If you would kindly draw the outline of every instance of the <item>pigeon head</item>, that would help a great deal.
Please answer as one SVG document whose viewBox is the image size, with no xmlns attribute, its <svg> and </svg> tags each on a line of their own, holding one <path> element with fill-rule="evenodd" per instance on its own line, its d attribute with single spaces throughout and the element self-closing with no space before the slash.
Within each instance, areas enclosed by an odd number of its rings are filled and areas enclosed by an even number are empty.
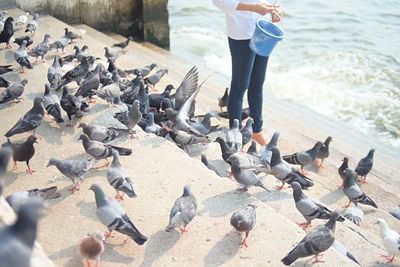
<svg viewBox="0 0 400 267">
<path fill-rule="evenodd" d="M 104 192 L 100 186 L 99 184 L 95 183 L 88 189 L 93 191 L 95 195 L 95 198 L 97 207 L 100 207 L 106 205 L 105 197 L 106 197 Z"/>
<path fill-rule="evenodd" d="M 238 119 L 234 119 L 231 129 L 238 129 L 239 127 L 239 120 Z"/>
<path fill-rule="evenodd" d="M 248 204 L 247 208 L 248 207 L 249 207 L 253 209 L 256 209 L 258 207 L 254 204 Z"/>
<path fill-rule="evenodd" d="M 154 122 L 154 113 L 150 112 L 147 117 L 148 121 L 147 119 L 147 125 L 152 125 Z"/>
<path fill-rule="evenodd" d="M 378 225 L 380 229 L 382 234 L 388 229 L 388 226 L 385 220 L 381 218 L 378 218 L 375 224 L 379 224 Z"/>
<path fill-rule="evenodd" d="M 201 154 L 201 159 L 202 163 L 204 163 L 207 167 L 208 163 L 208 159 L 206 155 L 205 154 Z"/>
<path fill-rule="evenodd" d="M 21 82 L 21 83 L 24 87 L 27 83 L 28 85 L 28 83 L 27 79 L 23 79 Z"/>
<path fill-rule="evenodd" d="M 339 211 L 338 210 L 334 210 L 336 211 L 333 211 L 330 218 L 326 224 L 325 225 L 327 228 L 334 232 L 335 230 L 336 222 L 341 216 Z"/>
<path fill-rule="evenodd" d="M 27 138 L 26 142 L 30 144 L 38 143 L 37 141 L 37 137 L 35 135 L 31 135 Z"/>
<path fill-rule="evenodd" d="M 79 140 L 83 140 L 81 141 L 86 142 L 90 140 L 88 136 L 85 134 L 81 134 L 78 139 Z"/>
<path fill-rule="evenodd" d="M 51 38 L 50 34 L 45 34 L 44 36 L 44 40 L 46 40 L 50 38 Z"/>
<path fill-rule="evenodd" d="M 136 101 L 133 101 L 132 106 L 132 110 L 134 107 L 137 111 L 139 109 L 140 105 L 140 101 L 138 100 L 134 100 Z"/>
<path fill-rule="evenodd" d="M 27 43 L 27 40 L 23 40 L 23 41 L 20 47 L 24 47 L 22 48 L 26 47 Z"/>
<path fill-rule="evenodd" d="M 105 241 L 106 239 L 103 232 L 102 232 L 98 230 L 97 230 L 91 234 L 88 234 L 88 236 L 92 237 L 98 240 L 99 241 Z"/>
<path fill-rule="evenodd" d="M 279 132 L 274 132 L 274 133 L 270 141 L 267 145 L 268 148 L 270 148 L 274 146 L 277 146 L 277 142 L 280 134 Z"/>
<path fill-rule="evenodd" d="M 345 163 L 348 163 L 349 162 L 349 158 L 348 157 L 344 157 L 342 161 Z"/>
<path fill-rule="evenodd" d="M 157 65 L 156 63 L 152 63 L 150 66 L 151 69 L 153 69 L 158 66 Z M 172 85 L 172 87 L 173 87 L 173 86 Z"/>
<path fill-rule="evenodd" d="M 52 166 L 54 166 L 60 161 L 54 158 L 51 158 L 48 162 L 47 167 Z"/>
<path fill-rule="evenodd" d="M 193 195 L 192 193 L 189 185 L 185 185 L 183 189 L 183 195 L 181 196 L 193 196 Z"/>
<path fill-rule="evenodd" d="M 332 140 L 332 137 L 330 136 L 328 136 L 325 141 L 324 143 L 325 147 L 326 145 L 327 147 Z"/>
<path fill-rule="evenodd" d="M 250 117 L 249 117 L 247 121 L 246 122 L 246 127 L 250 128 L 253 124 L 254 123 L 254 119 Z"/>
<path fill-rule="evenodd" d="M 119 153 L 116 149 L 112 149 L 112 155 L 114 159 L 118 159 L 119 157 Z"/>
<path fill-rule="evenodd" d="M 210 120 L 213 115 L 209 112 L 204 115 L 204 119 L 202 120 L 209 122 L 207 121 L 211 121 Z"/>
<path fill-rule="evenodd" d="M 373 158 L 375 150 L 376 149 L 371 149 L 368 153 L 367 158 Z"/>
<path fill-rule="evenodd" d="M 170 92 L 174 89 L 176 88 L 171 84 L 168 84 L 165 89 L 164 91 L 166 91 Z"/>
<path fill-rule="evenodd" d="M 85 123 L 79 123 L 78 128 L 86 128 L 88 125 Z"/>
<path fill-rule="evenodd" d="M 15 20 L 11 17 L 8 17 L 5 22 L 5 24 L 8 24 L 14 21 Z"/>
<path fill-rule="evenodd" d="M 297 191 L 302 189 L 301 185 L 297 182 L 293 182 L 290 184 L 293 190 L 293 191 Z"/>
<path fill-rule="evenodd" d="M 42 107 L 43 98 L 39 97 L 35 97 L 34 102 L 34 107 Z"/>
</svg>

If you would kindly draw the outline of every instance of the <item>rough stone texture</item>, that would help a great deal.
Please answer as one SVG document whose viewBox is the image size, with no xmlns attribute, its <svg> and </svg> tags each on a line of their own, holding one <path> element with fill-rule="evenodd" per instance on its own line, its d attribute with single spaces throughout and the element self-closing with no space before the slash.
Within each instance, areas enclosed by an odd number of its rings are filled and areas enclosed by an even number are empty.
<svg viewBox="0 0 400 267">
<path fill-rule="evenodd" d="M 66 22 L 71 23 L 84 23 L 99 30 L 116 32 L 126 36 L 132 36 L 137 40 L 144 40 L 155 44 L 164 48 L 169 48 L 169 28 L 168 19 L 167 0 L 119 0 L 117 1 L 103 0 L 14 0 L 16 5 L 21 9 L 32 12 L 46 13 Z"/>
</svg>

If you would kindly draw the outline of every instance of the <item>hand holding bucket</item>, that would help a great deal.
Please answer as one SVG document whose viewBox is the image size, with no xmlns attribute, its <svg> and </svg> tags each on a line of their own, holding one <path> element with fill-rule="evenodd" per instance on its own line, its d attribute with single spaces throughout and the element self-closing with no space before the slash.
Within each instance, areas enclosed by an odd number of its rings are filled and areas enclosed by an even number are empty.
<svg viewBox="0 0 400 267">
<path fill-rule="evenodd" d="M 258 55 L 266 57 L 270 55 L 272 51 L 278 42 L 282 40 L 284 34 L 282 30 L 277 26 L 264 17 L 265 18 L 261 18 L 257 21 L 255 29 L 249 45 L 252 51 Z M 279 13 L 272 11 L 274 15 L 280 18 Z M 271 16 L 272 19 L 272 13 Z"/>
</svg>

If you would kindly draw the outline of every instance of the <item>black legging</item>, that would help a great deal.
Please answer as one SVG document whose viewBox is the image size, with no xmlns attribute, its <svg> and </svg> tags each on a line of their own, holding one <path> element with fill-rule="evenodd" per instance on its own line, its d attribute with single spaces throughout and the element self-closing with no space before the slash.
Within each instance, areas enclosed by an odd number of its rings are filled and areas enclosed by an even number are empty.
<svg viewBox="0 0 400 267">
<path fill-rule="evenodd" d="M 247 95 L 250 111 L 250 116 L 254 119 L 253 130 L 255 132 L 261 132 L 263 121 L 262 116 L 263 94 L 263 86 L 265 79 L 266 71 L 269 57 L 263 57 L 255 54 L 249 47 L 250 40 L 236 40 L 228 38 L 232 64 L 232 72 L 231 85 L 229 95 L 228 106 L 229 120 L 231 127 L 235 118 L 241 121 L 242 113 L 242 104 L 245 91 L 248 89 Z"/>
</svg>

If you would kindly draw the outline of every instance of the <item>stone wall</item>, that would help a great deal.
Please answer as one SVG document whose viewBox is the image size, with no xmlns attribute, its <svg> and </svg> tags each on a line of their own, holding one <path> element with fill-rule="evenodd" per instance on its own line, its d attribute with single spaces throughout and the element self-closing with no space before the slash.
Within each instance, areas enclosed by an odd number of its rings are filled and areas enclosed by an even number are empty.
<svg viewBox="0 0 400 267">
<path fill-rule="evenodd" d="M 169 48 L 169 35 L 168 12 L 167 6 L 169 0 L 15 0 L 16 5 L 21 9 L 32 12 L 46 13 L 66 22 L 67 23 L 83 23 L 102 31 L 112 31 L 127 36 L 132 36 L 137 40 L 144 40 L 165 48 Z"/>
</svg>

